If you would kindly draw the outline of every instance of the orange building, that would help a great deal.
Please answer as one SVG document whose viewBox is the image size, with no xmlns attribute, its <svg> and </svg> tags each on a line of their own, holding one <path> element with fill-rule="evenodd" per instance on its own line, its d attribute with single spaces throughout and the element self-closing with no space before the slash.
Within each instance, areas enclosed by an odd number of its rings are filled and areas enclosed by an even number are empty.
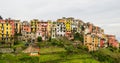
<svg viewBox="0 0 120 63">
<path fill-rule="evenodd" d="M 26 21 L 23 21 L 22 24 L 21 28 L 21 32 L 31 32 L 31 28 L 30 24 Z"/>
<path fill-rule="evenodd" d="M 85 34 L 84 37 L 84 45 L 87 46 L 89 51 L 93 51 L 98 50 L 99 39 L 97 35 L 89 33 L 87 34 Z"/>
</svg>

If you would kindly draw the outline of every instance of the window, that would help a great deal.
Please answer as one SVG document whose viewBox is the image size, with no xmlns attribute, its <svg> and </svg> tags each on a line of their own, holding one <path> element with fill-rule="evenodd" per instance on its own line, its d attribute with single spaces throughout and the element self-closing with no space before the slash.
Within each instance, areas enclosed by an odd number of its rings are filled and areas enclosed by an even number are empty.
<svg viewBox="0 0 120 63">
<path fill-rule="evenodd" d="M 8 30 L 6 33 L 8 34 Z"/>
<path fill-rule="evenodd" d="M 8 27 L 8 22 L 7 25 Z"/>
<path fill-rule="evenodd" d="M 4 38 L 1 39 L 4 40 Z"/>
<path fill-rule="evenodd" d="M 16 22 L 16 27 L 18 25 Z"/>
<path fill-rule="evenodd" d="M 54 35 L 53 36 L 54 38 Z"/>
<path fill-rule="evenodd" d="M 2 38 L 4 36 L 2 33 Z"/>
</svg>

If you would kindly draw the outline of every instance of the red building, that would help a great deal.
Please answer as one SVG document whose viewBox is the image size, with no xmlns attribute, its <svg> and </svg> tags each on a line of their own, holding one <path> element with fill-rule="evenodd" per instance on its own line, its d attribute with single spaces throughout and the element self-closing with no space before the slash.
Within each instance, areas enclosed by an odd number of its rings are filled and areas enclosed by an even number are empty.
<svg viewBox="0 0 120 63">
<path fill-rule="evenodd" d="M 116 39 L 115 35 L 107 35 L 108 39 L 108 45 L 114 47 L 119 48 L 119 43 Z"/>
<path fill-rule="evenodd" d="M 100 46 L 101 48 L 104 47 L 105 43 L 105 40 L 104 39 L 100 39 Z"/>
<path fill-rule="evenodd" d="M 14 20 L 11 20 L 10 18 L 5 21 L 7 22 L 8 20 L 8 22 L 12 27 L 12 28 L 11 32 L 14 37 L 15 31 L 15 24 Z"/>
</svg>

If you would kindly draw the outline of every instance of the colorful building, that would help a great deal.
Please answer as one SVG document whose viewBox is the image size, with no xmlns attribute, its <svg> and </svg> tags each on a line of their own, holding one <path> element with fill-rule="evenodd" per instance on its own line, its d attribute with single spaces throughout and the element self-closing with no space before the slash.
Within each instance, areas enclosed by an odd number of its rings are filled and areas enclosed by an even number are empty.
<svg viewBox="0 0 120 63">
<path fill-rule="evenodd" d="M 116 39 L 115 35 L 107 35 L 108 39 L 108 46 L 110 46 L 114 47 L 119 48 L 119 43 Z"/>
<path fill-rule="evenodd" d="M 29 21 L 23 21 L 21 24 L 21 33 L 24 32 L 31 32 L 31 27 L 29 23 L 27 22 Z"/>
<path fill-rule="evenodd" d="M 65 20 L 66 19 L 59 19 L 57 20 L 56 33 L 58 37 L 63 36 L 65 36 L 66 31 Z"/>
<path fill-rule="evenodd" d="M 0 19 L 0 39 L 2 43 L 7 44 L 10 46 L 13 45 L 14 41 L 14 37 L 13 39 L 14 35 L 14 21 L 10 19 L 8 19 L 4 20 Z"/>
<path fill-rule="evenodd" d="M 78 19 L 74 19 L 72 22 L 71 27 L 71 31 L 72 33 L 76 33 L 76 32 L 80 33 L 80 29 L 78 29 L 81 24 L 80 25 L 80 20 Z"/>
<path fill-rule="evenodd" d="M 74 18 L 70 17 L 68 18 L 62 18 L 65 20 L 66 32 L 71 32 L 72 28 L 71 30 L 72 26 L 71 28 L 72 23 L 74 20 Z"/>
<path fill-rule="evenodd" d="M 87 46 L 89 51 L 94 51 L 98 50 L 99 41 L 99 37 L 95 34 L 91 33 L 93 34 L 89 33 L 87 34 L 85 34 L 84 37 L 84 45 Z"/>
<path fill-rule="evenodd" d="M 39 36 L 42 37 L 42 40 L 48 40 L 50 38 L 65 37 L 69 39 L 74 39 L 74 36 L 73 35 L 78 32 L 79 33 L 83 35 L 84 35 L 84 45 L 86 45 L 87 46 L 89 51 L 94 51 L 99 49 L 97 48 L 101 48 L 110 46 L 114 47 L 119 48 L 119 43 L 116 39 L 115 35 L 108 35 L 104 34 L 104 29 L 99 28 L 101 27 L 95 26 L 91 23 L 85 23 L 81 20 L 72 18 L 72 17 L 67 18 L 63 17 L 62 19 L 58 19 L 56 22 L 52 22 L 51 20 L 46 21 L 48 22 L 42 21 L 37 20 L 39 19 L 34 19 L 30 21 L 30 23 L 27 21 L 20 22 L 20 20 L 13 20 L 9 18 L 10 19 L 3 20 L 1 16 L 0 17 L 0 39 L 1 43 L 4 42 L 2 43 L 7 43 L 14 42 L 14 37 L 15 33 L 20 33 L 22 34 L 21 39 L 26 42 L 35 42 L 36 40 Z"/>
<path fill-rule="evenodd" d="M 34 33 L 36 32 L 37 28 L 37 24 L 39 20 L 38 19 L 34 19 L 30 21 L 31 28 L 31 32 Z"/>
<path fill-rule="evenodd" d="M 85 34 L 84 37 L 84 45 L 87 46 L 87 47 L 89 51 L 93 51 L 93 46 L 91 34 L 89 33 L 90 34 Z"/>
<path fill-rule="evenodd" d="M 39 21 L 41 22 L 38 23 L 39 29 L 38 31 L 37 29 L 37 31 L 36 35 L 37 33 L 36 37 L 41 36 L 42 38 L 42 40 L 47 40 L 48 38 L 48 22 Z"/>
<path fill-rule="evenodd" d="M 99 41 L 99 37 L 95 34 L 92 34 L 92 38 L 93 48 L 94 51 L 98 50 Z"/>
<path fill-rule="evenodd" d="M 22 35 L 21 40 L 27 42 L 30 40 L 30 42 L 32 38 L 33 38 L 35 37 L 31 37 L 35 35 L 31 34 L 31 27 L 29 23 L 27 22 L 29 21 L 23 21 L 21 24 L 21 33 Z"/>
<path fill-rule="evenodd" d="M 89 23 L 86 23 L 89 30 L 89 33 L 92 33 L 93 31 L 93 24 L 88 22 Z"/>
<path fill-rule="evenodd" d="M 84 25 L 85 23 L 81 20 L 79 20 L 78 23 L 78 33 L 82 33 L 83 34 L 85 29 Z"/>
<path fill-rule="evenodd" d="M 56 38 L 56 22 L 54 22 L 52 23 L 51 34 L 51 38 Z"/>
<path fill-rule="evenodd" d="M 15 33 L 15 23 L 13 19 L 12 21 L 9 17 L 9 19 L 6 19 L 6 23 L 9 23 L 11 26 L 11 31 L 13 37 Z M 8 27 L 9 27 L 9 26 L 8 25 Z"/>
<path fill-rule="evenodd" d="M 20 20 L 14 20 L 15 24 L 15 33 L 21 33 L 21 24 Z"/>
<path fill-rule="evenodd" d="M 51 32 L 52 24 L 51 20 L 46 21 L 48 22 L 47 30 L 48 36 L 49 39 L 51 36 Z"/>
<path fill-rule="evenodd" d="M 45 39 L 41 36 L 43 35 L 42 32 L 42 27 L 41 22 L 38 22 L 37 26 L 36 37 L 36 38 L 41 37 L 43 38 L 41 39 Z"/>
</svg>

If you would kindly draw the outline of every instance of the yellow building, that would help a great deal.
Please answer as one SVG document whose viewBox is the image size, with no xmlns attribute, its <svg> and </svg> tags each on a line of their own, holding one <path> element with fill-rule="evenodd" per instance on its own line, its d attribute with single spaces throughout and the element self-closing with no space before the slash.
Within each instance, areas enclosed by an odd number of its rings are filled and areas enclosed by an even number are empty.
<svg viewBox="0 0 120 63">
<path fill-rule="evenodd" d="M 73 21 L 73 18 L 66 18 L 65 21 L 66 31 L 69 31 L 70 33 L 71 29 L 71 25 Z"/>
<path fill-rule="evenodd" d="M 84 45 L 87 46 L 87 47 L 89 51 L 93 51 L 92 40 L 91 34 L 85 34 L 84 37 Z"/>
<path fill-rule="evenodd" d="M 11 31 L 12 29 L 11 30 L 12 26 L 8 23 L 3 22 L 5 23 L 0 23 L 0 37 L 2 41 L 10 41 L 10 39 L 12 35 Z"/>
<path fill-rule="evenodd" d="M 11 25 L 14 25 L 14 21 L 13 20 L 9 20 L 5 19 L 7 20 L 0 20 L 0 41 L 1 43 L 0 44 L 2 44 L 0 47 L 8 47 L 12 46 L 14 42 L 14 37 L 13 39 L 14 35 L 14 31 L 13 27 L 15 27 Z"/>
<path fill-rule="evenodd" d="M 96 50 L 98 50 L 99 39 L 98 36 L 94 35 L 93 35 L 92 39 L 93 39 L 92 43 L 93 41 L 93 48 L 94 52 Z"/>
<path fill-rule="evenodd" d="M 34 19 L 30 21 L 31 28 L 31 32 L 35 33 L 37 30 L 37 25 L 39 20 L 38 19 Z"/>
<path fill-rule="evenodd" d="M 98 50 L 98 46 L 99 42 L 98 44 L 99 40 L 98 36 L 97 36 L 94 34 L 88 33 L 90 34 L 85 34 L 84 37 L 84 45 L 87 46 L 89 51 L 93 51 Z"/>
<path fill-rule="evenodd" d="M 21 29 L 21 24 L 20 20 L 15 20 L 15 33 L 20 33 Z"/>
<path fill-rule="evenodd" d="M 48 22 L 47 28 L 48 36 L 49 38 L 51 35 L 51 30 L 52 24 L 51 20 L 46 21 Z"/>
</svg>

